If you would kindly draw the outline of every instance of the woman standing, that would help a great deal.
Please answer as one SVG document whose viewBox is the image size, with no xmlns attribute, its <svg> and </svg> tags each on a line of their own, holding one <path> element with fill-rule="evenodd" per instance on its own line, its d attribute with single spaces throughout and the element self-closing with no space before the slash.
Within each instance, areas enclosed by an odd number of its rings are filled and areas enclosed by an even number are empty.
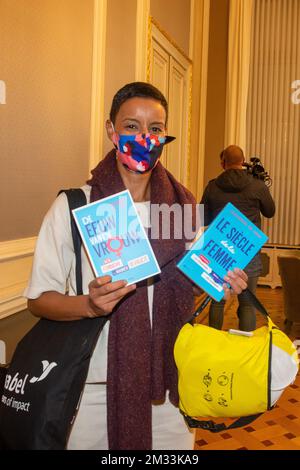
<svg viewBox="0 0 300 470">
<path fill-rule="evenodd" d="M 84 251 L 82 263 L 84 296 L 76 296 L 75 281 L 75 261 L 71 235 L 69 213 L 66 197 L 63 193 L 56 200 L 45 217 L 38 239 L 31 278 L 26 293 L 29 309 L 37 316 L 58 320 L 75 320 L 105 315 L 109 315 L 109 319 L 100 336 L 94 351 L 79 410 L 71 432 L 68 445 L 68 449 L 193 449 L 193 434 L 186 426 L 178 409 L 177 372 L 173 357 L 173 348 L 176 337 L 185 320 L 192 315 L 194 301 L 192 284 L 176 268 L 176 263 L 185 251 L 186 238 L 176 239 L 173 231 L 168 239 L 161 236 L 157 239 L 150 240 L 162 273 L 149 281 L 126 287 L 126 281 L 112 282 L 110 275 L 95 278 Z M 152 204 L 181 205 L 190 204 L 195 212 L 195 201 L 191 193 L 178 182 L 158 161 L 164 145 L 172 140 L 167 135 L 168 104 L 159 90 L 147 83 L 136 82 L 126 85 L 116 93 L 113 100 L 109 119 L 106 123 L 107 135 L 116 147 L 98 165 L 92 172 L 92 177 L 83 188 L 88 201 L 92 202 L 128 188 L 138 209 L 148 210 Z M 243 272 L 229 273 L 228 281 L 234 291 L 239 294 L 246 286 L 246 277 Z M 143 225 L 149 225 L 146 219 Z"/>
</svg>

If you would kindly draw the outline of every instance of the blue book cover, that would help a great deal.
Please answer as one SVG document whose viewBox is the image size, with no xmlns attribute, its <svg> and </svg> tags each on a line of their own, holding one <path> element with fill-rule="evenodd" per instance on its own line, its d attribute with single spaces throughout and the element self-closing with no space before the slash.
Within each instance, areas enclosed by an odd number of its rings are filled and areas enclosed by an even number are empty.
<svg viewBox="0 0 300 470">
<path fill-rule="evenodd" d="M 177 265 L 178 267 L 185 275 L 217 301 L 220 301 L 224 297 L 223 280 L 228 271 L 237 268 L 244 269 L 255 255 L 269 238 L 232 204 L 228 203 L 204 232 L 194 243 L 189 250 Z"/>
<path fill-rule="evenodd" d="M 112 281 L 125 280 L 130 285 L 160 273 L 160 269 L 140 218 L 129 191 L 126 190 L 73 210 L 73 214 L 96 277 L 111 275 Z"/>
</svg>

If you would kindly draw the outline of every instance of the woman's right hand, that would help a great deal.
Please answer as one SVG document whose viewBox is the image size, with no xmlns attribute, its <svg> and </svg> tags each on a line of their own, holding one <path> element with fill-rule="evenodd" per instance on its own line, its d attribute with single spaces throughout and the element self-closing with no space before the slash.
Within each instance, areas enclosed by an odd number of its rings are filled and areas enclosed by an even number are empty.
<svg viewBox="0 0 300 470">
<path fill-rule="evenodd" d="M 134 284 L 127 287 L 127 282 L 122 280 L 113 282 L 111 276 L 106 275 L 101 277 L 96 278 L 89 283 L 89 301 L 88 316 L 91 317 L 105 316 L 110 314 L 113 310 L 117 303 L 125 296 L 136 289 L 136 285 Z"/>
</svg>

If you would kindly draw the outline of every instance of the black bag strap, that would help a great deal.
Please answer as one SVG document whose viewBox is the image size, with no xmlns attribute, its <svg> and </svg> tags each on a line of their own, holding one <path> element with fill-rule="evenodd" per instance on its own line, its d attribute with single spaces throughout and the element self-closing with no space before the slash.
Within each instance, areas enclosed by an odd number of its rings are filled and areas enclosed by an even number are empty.
<svg viewBox="0 0 300 470">
<path fill-rule="evenodd" d="M 211 432 L 216 433 L 236 428 L 243 427 L 248 425 L 260 416 L 262 413 L 246 416 L 240 417 L 227 427 L 224 422 L 218 424 L 211 420 L 198 420 L 191 417 L 182 413 L 187 424 L 191 428 L 200 428 Z"/>
<path fill-rule="evenodd" d="M 265 308 L 258 299 L 253 292 L 251 292 L 247 287 L 243 292 L 244 295 L 247 299 L 264 317 L 268 318 L 269 316 Z M 204 309 L 212 299 L 208 294 L 204 299 L 203 301 L 194 313 L 192 317 L 186 323 L 190 322 L 196 318 Z"/>
<path fill-rule="evenodd" d="M 243 293 L 247 299 L 261 314 L 267 318 L 270 316 L 265 308 L 253 292 L 251 292 L 248 288 L 244 290 Z"/>
<path fill-rule="evenodd" d="M 192 428 L 200 428 L 215 433 L 227 430 L 246 426 L 252 422 L 259 417 L 263 413 L 259 413 L 252 415 L 240 417 L 231 424 L 227 426 L 223 423 L 218 424 L 211 420 L 198 420 L 191 417 L 181 412 L 188 426 Z M 247 288 L 243 292 L 249 302 L 264 316 L 268 318 L 269 316 L 265 308 L 253 293 Z M 212 299 L 208 294 L 203 301 L 194 313 L 191 319 L 189 319 L 187 323 L 191 323 L 204 309 Z M 270 402 L 270 390 L 268 393 L 268 409 L 271 409 Z M 270 372 L 270 365 L 269 367 L 269 374 Z M 270 383 L 270 376 L 268 381 Z"/>
<path fill-rule="evenodd" d="M 81 254 L 81 249 L 82 241 L 72 213 L 72 210 L 87 204 L 87 200 L 84 191 L 80 188 L 72 188 L 65 190 L 61 190 L 58 195 L 64 192 L 66 194 L 68 202 L 70 214 L 70 218 L 71 230 L 73 242 L 76 261 L 75 267 L 76 281 L 76 289 L 77 295 L 83 295 L 82 282 L 82 277 Z"/>
</svg>

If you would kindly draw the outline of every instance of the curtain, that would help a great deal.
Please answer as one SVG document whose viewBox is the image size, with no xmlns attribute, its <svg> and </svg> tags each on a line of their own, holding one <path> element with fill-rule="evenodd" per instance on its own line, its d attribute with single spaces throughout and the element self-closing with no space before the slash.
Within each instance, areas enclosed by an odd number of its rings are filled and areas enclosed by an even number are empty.
<svg viewBox="0 0 300 470">
<path fill-rule="evenodd" d="M 254 0 L 253 38 L 252 42 L 247 119 L 247 155 L 260 157 L 266 170 L 270 173 L 273 183 L 271 189 L 276 205 L 276 214 L 274 218 L 263 222 L 263 230 L 269 235 L 269 243 L 291 246 L 300 245 L 300 132 L 300 31 L 300 0 Z"/>
<path fill-rule="evenodd" d="M 246 141 L 246 119 L 250 61 L 251 39 L 251 32 L 253 5 L 253 0 L 230 0 L 229 32 L 228 45 L 228 63 L 227 82 L 226 105 L 225 136 L 225 147 L 232 144 L 240 145 L 245 151 Z"/>
</svg>

